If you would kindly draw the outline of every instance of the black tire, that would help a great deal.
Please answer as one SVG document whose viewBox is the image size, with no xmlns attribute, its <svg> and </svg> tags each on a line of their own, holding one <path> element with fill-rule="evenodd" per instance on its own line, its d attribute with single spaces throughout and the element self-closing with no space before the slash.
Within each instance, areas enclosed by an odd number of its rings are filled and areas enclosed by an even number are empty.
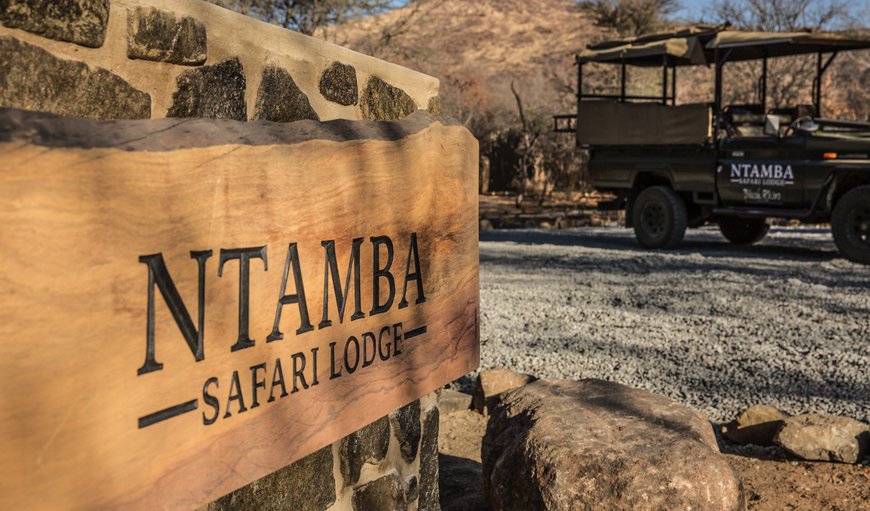
<svg viewBox="0 0 870 511">
<path fill-rule="evenodd" d="M 843 256 L 852 261 L 864 264 L 870 264 L 870 186 L 861 186 L 851 190 L 841 197 L 833 209 L 831 222 L 834 241 L 840 252 Z"/>
<path fill-rule="evenodd" d="M 632 209 L 632 219 L 636 237 L 640 244 L 647 248 L 672 248 L 678 245 L 684 237 L 688 222 L 687 208 L 681 197 L 668 187 L 664 186 L 653 186 L 640 192 L 634 202 Z"/>
<path fill-rule="evenodd" d="M 750 245 L 758 242 L 766 236 L 770 227 L 765 218 L 744 218 L 730 216 L 732 217 L 722 217 L 718 219 L 719 228 L 724 237 L 733 244 L 738 245 Z"/>
</svg>

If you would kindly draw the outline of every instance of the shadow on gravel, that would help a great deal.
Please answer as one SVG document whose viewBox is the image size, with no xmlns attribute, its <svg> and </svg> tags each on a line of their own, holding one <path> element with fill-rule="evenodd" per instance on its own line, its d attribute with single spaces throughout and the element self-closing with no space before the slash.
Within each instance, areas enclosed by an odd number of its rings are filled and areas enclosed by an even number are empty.
<svg viewBox="0 0 870 511">
<path fill-rule="evenodd" d="M 720 438 L 716 438 L 719 440 L 720 453 L 757 460 L 776 461 L 805 461 L 789 453 L 780 447 L 776 446 L 740 445 L 731 443 Z"/>
<path fill-rule="evenodd" d="M 705 257 L 752 258 L 786 260 L 790 259 L 826 261 L 839 257 L 836 251 L 824 248 L 818 240 L 802 240 L 800 235 L 825 235 L 830 231 L 823 229 L 803 229 L 798 232 L 772 229 L 771 233 L 788 233 L 787 238 L 748 247 L 731 245 L 723 239 L 719 240 L 717 235 L 706 232 L 688 236 L 677 249 L 666 251 L 647 249 L 642 248 L 633 237 L 627 235 L 623 232 L 608 233 L 599 231 L 595 232 L 524 230 L 509 230 L 485 231 L 480 233 L 480 242 L 508 242 L 532 245 L 580 246 L 588 248 L 629 251 L 648 251 L 652 254 L 680 254 L 699 253 Z"/>
<path fill-rule="evenodd" d="M 771 402 L 768 398 L 795 398 L 800 402 L 812 402 L 819 398 L 834 401 L 858 402 L 870 406 L 870 381 L 838 380 L 821 377 L 813 377 L 800 368 L 774 368 L 760 364 L 747 365 L 741 360 L 722 360 L 718 366 L 698 366 L 688 369 L 684 365 L 680 351 L 662 347 L 631 345 L 616 340 L 598 341 L 584 340 L 580 342 L 573 338 L 563 337 L 560 341 L 563 348 L 584 355 L 598 352 L 606 354 L 609 359 L 623 361 L 628 365 L 640 362 L 658 368 L 668 380 L 679 383 L 673 388 L 692 391 L 702 395 L 702 401 L 709 402 L 719 396 L 750 396 L 759 403 Z M 528 350 L 546 353 L 551 349 L 530 344 Z M 683 395 L 670 395 L 669 397 L 685 402 L 689 396 Z M 813 410 L 792 410 L 796 413 L 805 413 Z M 618 382 L 630 385 L 637 385 L 630 382 Z M 593 375 L 584 375 L 588 377 L 598 377 Z"/>
</svg>

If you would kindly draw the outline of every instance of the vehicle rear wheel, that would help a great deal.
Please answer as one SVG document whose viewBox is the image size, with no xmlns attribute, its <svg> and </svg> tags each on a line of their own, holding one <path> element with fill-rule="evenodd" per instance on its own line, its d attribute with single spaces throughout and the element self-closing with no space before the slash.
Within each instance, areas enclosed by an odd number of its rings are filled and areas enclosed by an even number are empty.
<svg viewBox="0 0 870 511">
<path fill-rule="evenodd" d="M 724 237 L 733 244 L 740 245 L 750 245 L 756 243 L 765 237 L 769 229 L 769 225 L 765 218 L 745 218 L 733 217 L 722 217 L 718 219 L 719 228 Z"/>
<path fill-rule="evenodd" d="M 836 204 L 833 210 L 831 222 L 833 238 L 841 254 L 848 259 L 863 264 L 870 264 L 870 186 L 862 186 L 853 189 L 846 193 Z"/>
<path fill-rule="evenodd" d="M 636 236 L 641 245 L 648 248 L 672 248 L 678 245 L 684 237 L 688 222 L 687 208 L 681 197 L 668 187 L 664 186 L 654 186 L 644 189 L 635 199 L 632 209 L 632 219 Z"/>
</svg>

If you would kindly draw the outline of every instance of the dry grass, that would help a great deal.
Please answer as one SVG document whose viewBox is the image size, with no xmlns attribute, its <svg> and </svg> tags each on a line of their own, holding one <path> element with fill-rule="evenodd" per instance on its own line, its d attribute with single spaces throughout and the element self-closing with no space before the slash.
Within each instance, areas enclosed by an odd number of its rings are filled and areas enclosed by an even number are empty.
<svg viewBox="0 0 870 511">
<path fill-rule="evenodd" d="M 515 109 L 509 87 L 513 79 L 524 96 L 529 96 L 530 108 L 559 109 L 551 103 L 565 93 L 564 85 L 574 86 L 573 55 L 591 41 L 603 38 L 605 32 L 572 0 L 539 0 L 532 2 L 517 0 L 424 0 L 405 8 L 331 28 L 324 35 L 329 39 L 353 49 L 418 69 L 441 79 L 443 93 L 447 98 L 459 92 L 476 97 L 482 109 L 504 108 L 511 111 Z"/>
</svg>

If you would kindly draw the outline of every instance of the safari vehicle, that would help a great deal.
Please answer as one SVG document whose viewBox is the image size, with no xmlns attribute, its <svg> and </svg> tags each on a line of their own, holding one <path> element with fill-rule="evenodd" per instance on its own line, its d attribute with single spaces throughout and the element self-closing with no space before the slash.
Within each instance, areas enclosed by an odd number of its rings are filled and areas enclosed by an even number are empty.
<svg viewBox="0 0 870 511">
<path fill-rule="evenodd" d="M 835 244 L 846 258 L 870 265 L 870 123 L 849 122 L 824 118 L 821 108 L 823 74 L 839 52 L 870 48 L 870 40 L 829 33 L 773 33 L 733 31 L 727 26 L 697 26 L 677 31 L 591 45 L 577 56 L 577 114 L 554 116 L 555 131 L 575 133 L 577 144 L 588 149 L 590 181 L 597 190 L 614 193 L 617 199 L 602 205 L 606 209 L 626 209 L 626 225 L 633 228 L 642 247 L 669 248 L 680 244 L 687 228 L 716 222 L 725 238 L 736 244 L 751 244 L 762 239 L 768 231 L 768 217 L 796 219 L 804 223 L 831 223 Z M 801 54 L 816 55 L 817 64 L 812 93 L 813 104 L 771 108 L 767 99 L 768 59 Z M 723 82 L 728 63 L 759 60 L 761 69 L 755 103 L 723 105 Z M 678 104 L 676 96 L 677 68 L 702 65 L 715 68 L 714 102 L 701 104 Z M 593 63 L 621 66 L 619 94 L 584 93 L 584 65 Z M 628 67 L 661 67 L 661 96 L 633 95 L 625 93 Z"/>
</svg>

